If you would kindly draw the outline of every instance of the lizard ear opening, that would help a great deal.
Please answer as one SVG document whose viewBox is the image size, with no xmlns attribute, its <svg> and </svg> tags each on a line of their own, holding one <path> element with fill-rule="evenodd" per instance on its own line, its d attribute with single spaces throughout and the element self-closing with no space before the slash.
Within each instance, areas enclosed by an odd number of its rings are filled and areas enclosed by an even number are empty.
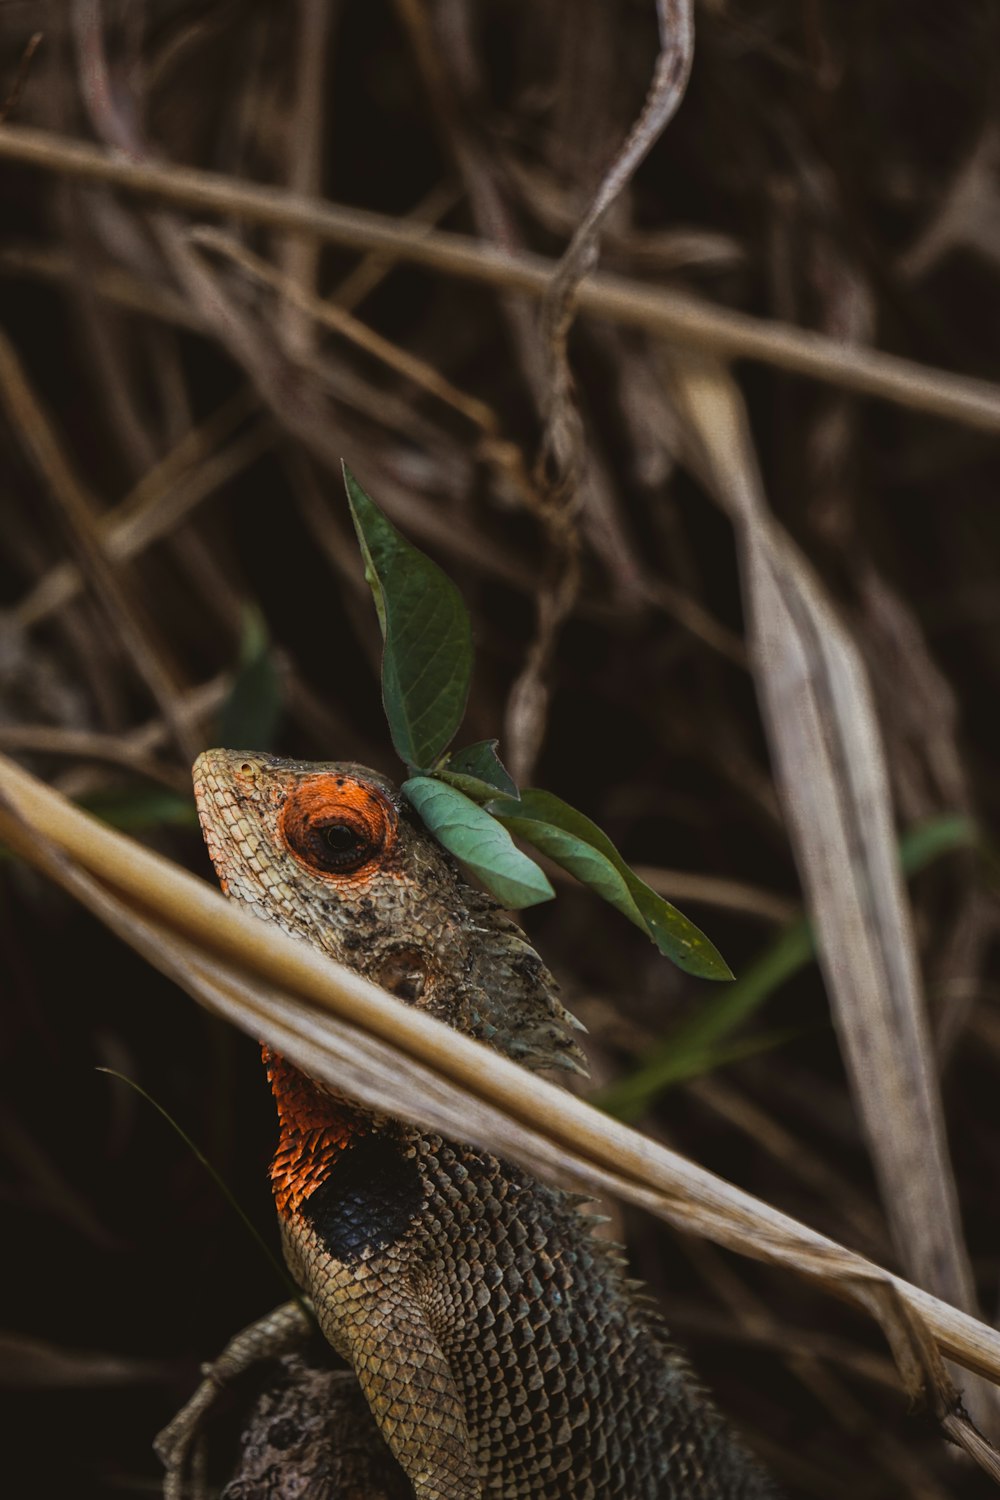
<svg viewBox="0 0 1000 1500">
<path fill-rule="evenodd" d="M 372 977 L 385 989 L 407 1003 L 417 1003 L 423 996 L 428 977 L 428 965 L 426 955 L 417 946 L 406 944 L 394 948 L 385 954 Z"/>
<path fill-rule="evenodd" d="M 397 826 L 396 811 L 386 797 L 371 784 L 352 777 L 324 774 L 304 780 L 286 798 L 279 821 L 279 832 L 292 856 L 312 872 L 333 878 L 356 876 L 380 862 L 395 841 Z"/>
</svg>

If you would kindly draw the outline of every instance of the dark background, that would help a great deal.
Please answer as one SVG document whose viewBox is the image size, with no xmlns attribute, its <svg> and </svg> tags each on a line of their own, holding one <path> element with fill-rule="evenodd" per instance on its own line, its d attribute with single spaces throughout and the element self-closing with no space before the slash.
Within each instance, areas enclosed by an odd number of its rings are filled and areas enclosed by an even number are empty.
<svg viewBox="0 0 1000 1500">
<path fill-rule="evenodd" d="M 0 319 L 77 481 L 93 520 L 121 503 L 190 430 L 242 398 L 229 433 L 205 433 L 180 477 L 258 439 L 159 540 L 114 570 L 116 604 L 16 420 L 0 420 L 0 747 L 198 872 L 210 874 L 185 791 L 189 753 L 216 740 L 252 606 L 266 622 L 284 706 L 272 747 L 302 758 L 351 758 L 396 771 L 377 695 L 377 633 L 334 464 L 342 453 L 387 512 L 458 581 L 476 626 L 477 670 L 463 740 L 498 734 L 558 560 L 509 454 L 532 466 L 542 428 L 535 305 L 442 275 L 383 264 L 354 308 L 358 318 L 489 406 L 508 449 L 499 458 L 472 422 L 346 339 L 304 322 L 236 265 L 205 259 L 252 334 L 248 353 L 221 337 L 180 277 L 146 205 L 62 175 L 1 166 Z M 198 1363 L 284 1293 L 190 1152 L 148 1104 L 95 1068 L 111 1066 L 139 1082 L 203 1147 L 256 1223 L 273 1235 L 265 1170 L 273 1136 L 271 1106 L 252 1043 L 220 1027 L 30 870 L 0 865 L 3 1096 L 4 1394 L 13 1493 L 86 1496 L 156 1492 L 152 1437 L 194 1385 Z M 36 29 L 44 34 L 9 106 L 10 121 L 92 140 L 122 129 L 156 156 L 403 217 L 422 205 L 446 228 L 557 256 L 645 95 L 657 40 L 647 0 L 391 3 L 6 3 L 0 6 L 0 102 Z M 1000 379 L 997 69 L 1000 16 L 995 4 L 922 0 L 703 0 L 689 95 L 609 220 L 602 264 L 643 281 L 985 378 Z M 713 878 L 708 900 L 693 900 L 675 874 L 662 883 L 744 973 L 799 912 L 799 891 L 747 667 L 731 524 L 684 466 L 682 426 L 655 346 L 645 335 L 582 319 L 570 344 L 587 438 L 588 480 L 578 520 L 583 585 L 556 646 L 537 780 L 598 819 L 634 863 Z M 816 566 L 865 653 L 886 738 L 901 831 L 959 812 L 988 838 L 998 816 L 1000 564 L 995 436 L 746 363 L 737 365 L 770 504 Z M 986 1496 L 989 1482 L 949 1453 L 929 1418 L 909 1411 L 877 1330 L 818 1291 L 628 1214 L 629 1249 L 707 1381 L 790 1491 L 807 1497 Z M 707 1059 L 699 1079 L 664 1093 L 644 1124 L 709 1167 L 883 1264 L 896 1265 L 814 965 L 771 987 L 739 1035 L 750 1056 Z M 990 862 L 968 850 L 943 856 L 911 883 L 964 1222 L 986 1317 L 997 1305 L 997 988 L 988 977 L 997 917 Z M 572 888 L 526 922 L 590 1032 L 596 1081 L 625 1073 L 707 999 L 611 910 Z M 326 247 L 304 272 L 279 232 L 221 224 L 252 250 L 336 300 L 359 257 Z M 26 600 L 53 564 L 82 559 L 84 593 L 44 616 Z"/>
</svg>

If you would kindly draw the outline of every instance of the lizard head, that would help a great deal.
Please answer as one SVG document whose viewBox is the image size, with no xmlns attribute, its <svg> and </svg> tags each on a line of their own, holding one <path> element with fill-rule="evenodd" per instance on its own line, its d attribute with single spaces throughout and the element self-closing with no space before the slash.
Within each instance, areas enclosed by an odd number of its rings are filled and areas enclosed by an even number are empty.
<svg viewBox="0 0 1000 1500">
<path fill-rule="evenodd" d="M 201 754 L 193 768 L 195 797 L 207 847 L 225 893 L 404 1000 L 532 1068 L 560 1066 L 587 1071 L 571 1029 L 578 1024 L 557 998 L 555 981 L 519 927 L 491 897 L 465 879 L 456 861 L 439 845 L 393 783 L 376 772 L 351 763 L 305 763 L 258 753 L 215 749 Z"/>
</svg>

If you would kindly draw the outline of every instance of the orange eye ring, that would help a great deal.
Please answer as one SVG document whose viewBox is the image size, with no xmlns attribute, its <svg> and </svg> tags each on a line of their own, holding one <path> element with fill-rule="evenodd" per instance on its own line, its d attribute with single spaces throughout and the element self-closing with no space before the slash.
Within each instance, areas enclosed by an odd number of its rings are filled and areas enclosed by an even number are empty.
<svg viewBox="0 0 1000 1500">
<path fill-rule="evenodd" d="M 323 773 L 303 782 L 288 795 L 279 817 L 279 830 L 288 850 L 297 861 L 313 873 L 333 878 L 353 876 L 383 858 L 395 841 L 398 820 L 395 809 L 384 795 L 371 785 L 351 777 Z"/>
</svg>

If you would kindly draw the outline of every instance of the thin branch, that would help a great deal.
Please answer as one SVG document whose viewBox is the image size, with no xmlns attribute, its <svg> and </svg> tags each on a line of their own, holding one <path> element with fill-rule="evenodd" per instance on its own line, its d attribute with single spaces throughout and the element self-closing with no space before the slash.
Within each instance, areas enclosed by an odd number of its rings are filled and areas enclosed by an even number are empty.
<svg viewBox="0 0 1000 1500">
<path fill-rule="evenodd" d="M 656 0 L 661 44 L 647 98 L 627 137 L 601 181 L 553 275 L 543 306 L 543 331 L 549 362 L 549 386 L 546 428 L 542 444 L 542 465 L 553 472 L 556 484 L 570 491 L 575 490 L 584 448 L 578 410 L 573 399 L 567 345 L 580 285 L 597 264 L 600 232 L 609 211 L 676 112 L 684 96 L 693 61 L 694 25 L 692 0 Z"/>
<path fill-rule="evenodd" d="M 273 441 L 273 429 L 262 423 L 225 446 L 219 446 L 256 407 L 251 394 L 244 390 L 223 404 L 205 422 L 190 430 L 166 456 L 143 476 L 119 505 L 95 518 L 96 535 L 109 560 L 120 564 L 139 554 L 175 527 L 189 512 L 261 456 Z M 68 559 L 53 566 L 18 603 L 12 615 L 23 628 L 35 625 L 69 602 L 85 587 L 79 566 Z"/>
<path fill-rule="evenodd" d="M 290 190 L 312 196 L 321 191 L 323 172 L 325 104 L 330 88 L 327 72 L 330 39 L 339 16 L 339 0 L 298 0 L 296 22 L 295 84 L 287 140 L 288 178 Z M 320 247 L 315 239 L 291 236 L 280 245 L 280 258 L 287 282 L 306 297 L 314 296 Z M 311 354 L 314 329 L 309 317 L 294 297 L 287 297 L 281 325 L 285 345 L 296 358 Z"/>
<path fill-rule="evenodd" d="M 636 873 L 660 894 L 672 901 L 701 902 L 784 926 L 801 915 L 801 909 L 795 901 L 746 882 L 652 866 L 636 865 Z"/>
<path fill-rule="evenodd" d="M 496 437 L 499 426 L 497 416 L 486 404 L 458 389 L 430 364 L 393 343 L 336 303 L 321 298 L 221 231 L 211 228 L 196 227 L 189 235 L 192 243 L 232 261 L 256 281 L 271 288 L 310 319 L 347 339 L 399 374 L 458 412 L 487 436 Z"/>
<path fill-rule="evenodd" d="M 112 265 L 88 267 L 87 286 L 91 293 L 130 312 L 196 333 L 207 333 L 207 325 L 185 298 L 168 287 Z M 0 246 L 0 277 L 27 278 L 48 282 L 73 284 L 81 279 L 79 264 L 62 249 L 23 242 Z"/>
<path fill-rule="evenodd" d="M 0 402 L 23 448 L 64 517 L 81 564 L 94 586 L 94 593 L 120 637 L 123 648 L 169 724 L 183 756 L 188 759 L 197 747 L 175 715 L 174 702 L 177 690 L 167 659 L 126 583 L 108 557 L 100 538 L 95 509 L 63 449 L 61 438 L 31 383 L 14 345 L 0 331 Z"/>
<path fill-rule="evenodd" d="M 38 30 L 29 39 L 22 54 L 13 83 L 0 109 L 0 125 L 16 113 L 25 84 L 36 52 L 43 39 L 44 33 Z"/>
<path fill-rule="evenodd" d="M 207 726 L 220 709 L 231 691 L 233 678 L 228 670 L 190 689 L 178 698 L 176 708 L 178 717 L 205 742 Z M 153 753 L 170 739 L 170 730 L 161 717 L 154 717 L 121 735 L 119 739 L 123 757 L 130 757 L 129 763 L 137 765 L 144 757 L 161 765 Z M 104 785 L 106 780 L 104 773 L 95 767 L 79 763 L 59 776 L 56 784 L 62 795 L 74 800 L 83 798 Z"/>
<path fill-rule="evenodd" d="M 84 180 L 105 182 L 178 205 L 304 233 L 363 252 L 377 250 L 433 270 L 542 297 L 549 287 L 555 263 L 534 253 L 514 255 L 454 233 L 405 225 L 384 216 L 300 197 L 280 189 L 238 181 L 219 174 L 131 160 L 101 148 L 37 129 L 0 127 L 0 157 Z M 698 298 L 607 274 L 586 278 L 577 293 L 580 310 L 623 325 L 637 327 L 678 344 L 729 358 L 751 359 L 989 431 L 1000 431 L 1000 386 L 883 353 L 846 346 L 827 336 L 714 307 Z"/>
<path fill-rule="evenodd" d="M 125 738 L 95 731 L 67 729 L 48 725 L 27 724 L 23 725 L 0 725 L 0 749 L 12 751 L 71 757 L 81 760 L 95 760 L 125 767 L 137 774 L 159 782 L 184 796 L 190 792 L 189 778 L 186 773 L 164 763 L 138 749 Z"/>
<path fill-rule="evenodd" d="M 542 305 L 542 344 L 546 365 L 545 424 L 535 470 L 538 514 L 548 538 L 550 577 L 538 596 L 536 632 L 520 672 L 511 687 L 505 717 L 505 739 L 511 771 L 518 781 L 530 779 L 544 738 L 550 694 L 549 677 L 561 630 L 575 603 L 581 580 L 578 516 L 587 446 L 568 359 L 568 338 L 582 281 L 597 264 L 600 232 L 608 212 L 674 114 L 683 97 L 692 62 L 694 41 L 692 0 L 657 0 L 661 43 L 650 88 L 641 111 L 601 180 L 554 274 Z"/>
</svg>

